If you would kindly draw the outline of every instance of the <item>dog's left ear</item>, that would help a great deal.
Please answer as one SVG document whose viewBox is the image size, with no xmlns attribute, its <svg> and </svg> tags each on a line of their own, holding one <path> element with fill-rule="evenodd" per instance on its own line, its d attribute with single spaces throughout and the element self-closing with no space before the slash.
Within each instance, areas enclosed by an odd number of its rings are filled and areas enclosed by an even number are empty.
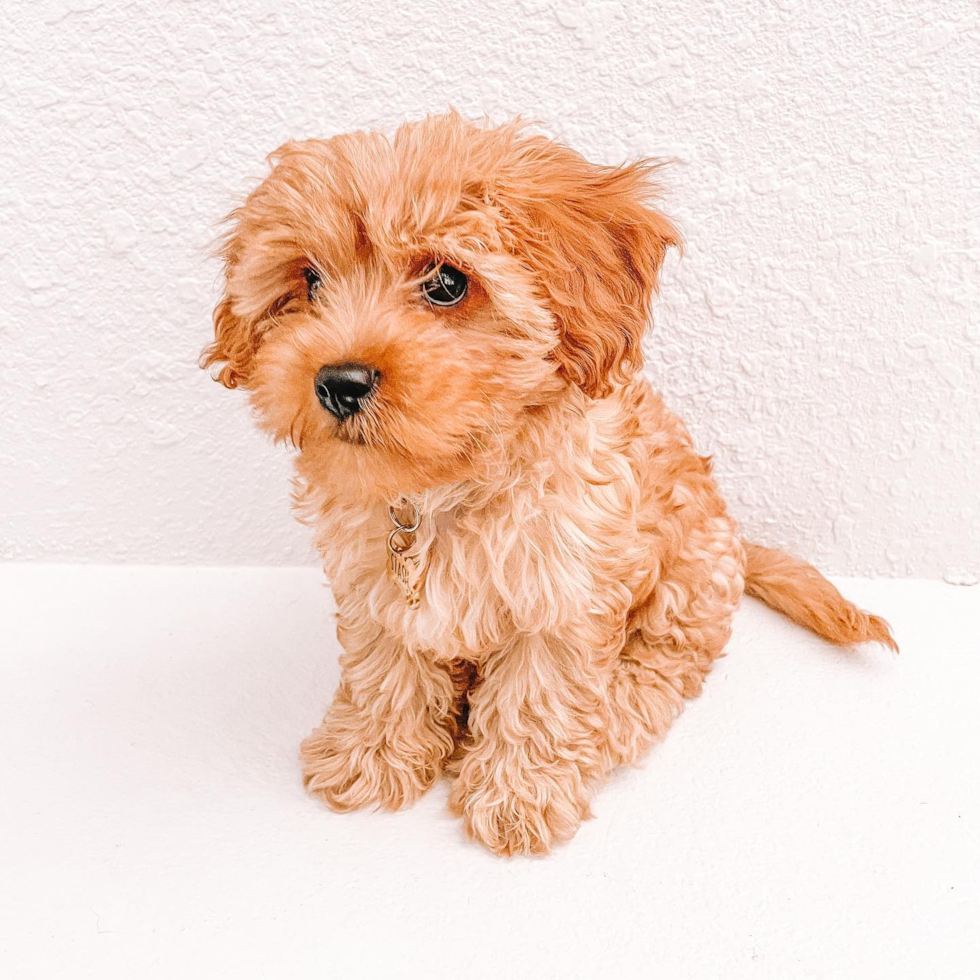
<svg viewBox="0 0 980 980">
<path fill-rule="evenodd" d="M 568 147 L 539 137 L 519 140 L 519 160 L 495 188 L 512 235 L 511 246 L 526 261 L 542 286 L 559 330 L 560 342 L 554 353 L 563 374 L 592 397 L 607 395 L 613 384 L 627 380 L 642 363 L 641 341 L 648 321 L 650 302 L 658 286 L 658 276 L 668 248 L 682 244 L 679 231 L 651 205 L 658 195 L 657 165 L 647 160 L 619 167 L 594 166 Z"/>
</svg>

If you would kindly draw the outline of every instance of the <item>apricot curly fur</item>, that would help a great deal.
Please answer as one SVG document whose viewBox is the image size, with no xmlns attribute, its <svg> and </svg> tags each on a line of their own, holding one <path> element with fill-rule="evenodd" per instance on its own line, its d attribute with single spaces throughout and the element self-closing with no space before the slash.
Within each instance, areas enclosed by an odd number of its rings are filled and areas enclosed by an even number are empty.
<svg viewBox="0 0 980 980">
<path fill-rule="evenodd" d="M 681 237 L 656 206 L 658 166 L 646 160 L 614 168 L 592 165 L 567 146 L 530 133 L 519 122 L 494 129 L 451 113 L 404 126 L 392 137 L 367 132 L 287 144 L 272 154 L 272 172 L 234 213 L 221 246 L 226 283 L 202 366 L 221 364 L 218 381 L 247 390 L 262 428 L 297 449 L 295 505 L 314 532 L 338 605 L 343 677 L 331 708 L 301 749 L 306 787 L 336 809 L 408 806 L 444 772 L 455 777 L 449 804 L 473 837 L 500 854 L 542 853 L 574 835 L 602 778 L 617 765 L 635 762 L 699 690 L 730 635 L 732 616 L 745 589 L 833 643 L 894 642 L 884 621 L 855 609 L 810 565 L 742 540 L 703 458 L 696 453 L 685 428 L 639 374 L 642 340 L 665 254 Z M 411 610 L 385 572 L 389 504 L 405 495 L 424 515 L 412 549 L 427 567 L 422 605 Z M 312 381 L 322 365 L 368 364 L 382 379 L 362 411 L 340 423 L 318 404 Z M 470 291 L 456 308 L 431 308 L 418 288 L 426 268 L 442 260 L 466 272 Z M 314 296 L 307 289 L 308 269 L 321 281 Z"/>
</svg>

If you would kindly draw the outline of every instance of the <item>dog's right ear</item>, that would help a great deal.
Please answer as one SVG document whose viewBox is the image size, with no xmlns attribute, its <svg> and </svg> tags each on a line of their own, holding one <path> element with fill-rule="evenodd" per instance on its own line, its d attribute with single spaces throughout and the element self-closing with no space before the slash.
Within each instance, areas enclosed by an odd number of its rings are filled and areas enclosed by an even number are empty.
<svg viewBox="0 0 980 980">
<path fill-rule="evenodd" d="M 236 312 L 230 286 L 238 268 L 241 248 L 239 238 L 240 209 L 228 216 L 231 228 L 219 247 L 218 254 L 224 260 L 223 279 L 224 295 L 215 308 L 213 315 L 214 340 L 203 349 L 199 361 L 200 367 L 205 369 L 216 363 L 225 362 L 215 378 L 227 388 L 234 388 L 247 383 L 258 344 L 254 323 L 247 317 Z"/>
<path fill-rule="evenodd" d="M 256 355 L 265 336 L 286 304 L 303 286 L 303 271 L 308 262 L 310 244 L 316 245 L 323 222 L 344 220 L 343 198 L 350 185 L 343 172 L 342 149 L 352 138 L 338 136 L 330 140 L 292 141 L 281 146 L 268 157 L 270 173 L 227 218 L 227 230 L 216 250 L 223 263 L 223 296 L 214 311 L 214 340 L 201 353 L 200 364 L 203 369 L 224 361 L 216 379 L 228 388 L 249 387 L 254 370 Z"/>
<path fill-rule="evenodd" d="M 226 296 L 217 305 L 213 314 L 215 339 L 203 349 L 199 362 L 200 366 L 205 369 L 218 362 L 226 362 L 213 379 L 232 389 L 247 382 L 255 352 L 250 325 L 232 311 L 232 301 Z"/>
<path fill-rule="evenodd" d="M 289 206 L 297 200 L 309 200 L 313 191 L 323 179 L 325 142 L 311 141 L 286 143 L 269 155 L 270 173 L 227 218 L 225 233 L 217 245 L 216 254 L 223 262 L 223 295 L 213 313 L 214 339 L 202 352 L 199 363 L 203 369 L 224 361 L 215 379 L 228 388 L 247 387 L 254 368 L 255 357 L 270 323 L 270 318 L 288 298 L 303 261 L 303 215 Z"/>
</svg>

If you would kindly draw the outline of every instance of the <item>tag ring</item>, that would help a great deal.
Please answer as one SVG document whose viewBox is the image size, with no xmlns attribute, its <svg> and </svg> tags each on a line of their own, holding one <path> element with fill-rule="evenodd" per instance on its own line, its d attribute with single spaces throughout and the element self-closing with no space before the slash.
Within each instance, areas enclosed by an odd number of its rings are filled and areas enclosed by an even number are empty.
<svg viewBox="0 0 980 980">
<path fill-rule="evenodd" d="M 399 546 L 396 542 L 395 537 L 403 533 L 403 528 L 395 527 L 390 533 L 387 540 L 387 547 L 390 553 L 401 554 L 411 546 L 412 542 L 411 540 L 406 544 Z"/>
<path fill-rule="evenodd" d="M 390 519 L 395 526 L 395 530 L 408 533 L 413 533 L 419 529 L 421 522 L 421 513 L 419 507 L 411 501 L 407 501 L 407 505 L 411 506 L 414 512 L 413 523 L 409 524 L 402 524 L 395 512 L 394 505 L 388 504 L 388 511 Z"/>
</svg>

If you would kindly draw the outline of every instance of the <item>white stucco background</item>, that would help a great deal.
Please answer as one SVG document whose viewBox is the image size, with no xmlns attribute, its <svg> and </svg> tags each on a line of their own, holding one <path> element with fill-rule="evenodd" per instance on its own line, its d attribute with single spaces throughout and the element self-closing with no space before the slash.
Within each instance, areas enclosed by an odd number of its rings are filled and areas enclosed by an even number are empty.
<svg viewBox="0 0 980 980">
<path fill-rule="evenodd" d="M 501 119 L 524 112 L 595 159 L 610 163 L 643 153 L 674 158 L 665 205 L 686 231 L 687 253 L 670 262 L 648 347 L 650 375 L 715 462 L 733 511 L 749 535 L 811 558 L 833 573 L 965 577 L 980 575 L 980 197 L 978 81 L 980 10 L 974 0 L 904 4 L 854 0 L 750 2 L 478 2 L 213 3 L 23 0 L 4 5 L 0 95 L 0 559 L 275 564 L 310 562 L 307 532 L 288 515 L 288 457 L 252 432 L 243 396 L 213 385 L 194 363 L 209 333 L 218 269 L 206 252 L 220 218 L 264 172 L 263 156 L 285 140 L 395 123 L 455 104 L 463 113 Z"/>
</svg>

